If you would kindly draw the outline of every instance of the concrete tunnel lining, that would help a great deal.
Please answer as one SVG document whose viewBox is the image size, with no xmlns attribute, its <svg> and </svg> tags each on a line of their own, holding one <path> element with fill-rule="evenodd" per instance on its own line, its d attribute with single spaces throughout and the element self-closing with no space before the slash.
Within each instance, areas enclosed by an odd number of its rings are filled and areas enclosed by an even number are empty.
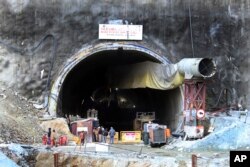
<svg viewBox="0 0 250 167">
<path fill-rule="evenodd" d="M 105 91 L 105 82 L 102 82 L 105 70 L 109 66 L 131 64 L 146 61 L 152 61 L 167 64 L 167 60 L 148 48 L 140 45 L 119 43 L 103 43 L 93 46 L 85 47 L 69 59 L 58 75 L 51 90 L 51 94 L 49 100 L 49 111 L 51 115 L 63 116 L 66 114 L 78 115 L 85 117 L 87 108 L 95 108 L 99 111 L 98 115 L 99 115 L 100 124 L 109 127 L 110 125 L 117 126 L 117 130 L 131 130 L 136 111 L 137 112 L 156 112 L 156 122 L 166 124 L 172 128 L 175 129 L 178 123 L 181 109 L 182 109 L 182 91 L 180 87 L 172 90 L 157 90 L 145 88 L 122 90 L 111 90 L 115 92 L 107 97 L 111 97 L 118 93 L 118 96 L 125 96 L 131 101 L 135 101 L 136 105 L 131 107 L 131 106 L 124 109 L 113 104 L 116 100 L 111 100 L 107 107 L 102 106 L 102 104 L 94 105 L 89 103 L 90 97 L 96 89 L 101 89 L 99 92 Z M 119 110 L 118 112 L 114 112 L 114 110 Z M 82 104 L 84 100 L 85 104 Z"/>
</svg>

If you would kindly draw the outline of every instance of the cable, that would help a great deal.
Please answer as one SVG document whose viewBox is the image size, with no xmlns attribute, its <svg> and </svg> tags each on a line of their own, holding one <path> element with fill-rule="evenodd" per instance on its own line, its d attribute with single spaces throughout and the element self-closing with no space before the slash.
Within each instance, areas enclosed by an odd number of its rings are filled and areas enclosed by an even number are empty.
<svg viewBox="0 0 250 167">
<path fill-rule="evenodd" d="M 16 52 L 23 54 L 27 52 L 35 52 L 43 42 L 45 42 L 48 38 L 52 38 L 53 42 L 53 49 L 51 54 L 50 67 L 48 74 L 48 77 L 46 83 L 45 91 L 45 95 L 47 95 L 48 96 L 44 98 L 44 103 L 43 108 L 49 107 L 48 106 L 48 99 L 50 96 L 50 92 L 48 90 L 50 86 L 51 80 L 51 75 L 53 68 L 56 57 L 57 43 L 57 41 L 53 34 L 48 34 L 44 36 L 37 45 L 33 47 L 30 51 L 21 48 L 15 47 L 2 41 L 0 41 L 0 44 L 4 45 L 4 46 L 13 51 Z"/>
<path fill-rule="evenodd" d="M 191 15 L 190 2 L 192 0 L 189 0 L 189 21 L 190 31 L 191 41 L 192 51 L 192 55 L 194 59 L 194 52 L 193 39 L 192 28 L 192 24 Z"/>
<path fill-rule="evenodd" d="M 13 51 L 16 52 L 23 54 L 24 50 L 13 46 L 9 44 L 4 43 L 6 42 L 0 41 L 0 44 L 4 45 L 4 46 Z"/>
</svg>

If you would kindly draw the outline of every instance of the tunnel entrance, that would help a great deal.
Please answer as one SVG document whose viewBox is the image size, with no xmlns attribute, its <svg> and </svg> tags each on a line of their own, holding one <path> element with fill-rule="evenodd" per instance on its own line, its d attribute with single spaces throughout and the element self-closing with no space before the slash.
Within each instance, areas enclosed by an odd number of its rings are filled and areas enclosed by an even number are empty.
<svg viewBox="0 0 250 167">
<path fill-rule="evenodd" d="M 147 88 L 128 89 L 112 88 L 107 84 L 106 73 L 109 68 L 119 66 L 138 63 L 146 61 L 150 61 L 159 63 L 163 63 L 161 60 L 145 51 L 129 49 L 119 47 L 116 49 L 106 49 L 90 54 L 73 66 L 69 71 L 65 77 L 60 79 L 60 90 L 58 90 L 58 97 L 56 108 L 57 116 L 74 115 L 78 115 L 81 117 L 86 118 L 89 109 L 96 109 L 98 112 L 98 117 L 100 125 L 108 128 L 112 125 L 117 131 L 126 130 L 133 130 L 133 122 L 136 117 L 136 112 L 155 112 L 155 122 L 168 125 L 170 128 L 175 129 L 179 119 L 179 112 L 181 111 L 182 101 L 180 88 L 169 90 L 159 90 Z"/>
</svg>

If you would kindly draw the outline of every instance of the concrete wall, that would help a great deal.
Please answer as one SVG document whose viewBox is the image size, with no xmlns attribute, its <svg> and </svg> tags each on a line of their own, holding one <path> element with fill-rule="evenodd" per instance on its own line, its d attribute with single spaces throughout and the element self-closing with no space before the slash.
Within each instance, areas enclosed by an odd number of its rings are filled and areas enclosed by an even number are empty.
<svg viewBox="0 0 250 167">
<path fill-rule="evenodd" d="M 208 1 L 198 0 L 192 0 L 188 1 L 180 0 L 146 0 L 142 1 L 138 0 L 121 1 L 111 0 L 10 0 L 1 0 L 0 5 L 0 74 L 1 81 L 3 81 L 31 100 L 37 100 L 42 101 L 46 90 L 48 86 L 47 81 L 51 65 L 55 43 L 53 37 L 56 39 L 57 43 L 56 57 L 52 71 L 52 82 L 54 76 L 66 60 L 69 57 L 84 45 L 88 45 L 98 41 L 98 24 L 116 20 L 123 20 L 124 23 L 133 24 L 139 24 L 143 25 L 143 43 L 146 43 L 173 62 L 176 62 L 184 57 L 193 57 L 190 33 L 190 21 L 189 14 L 191 14 L 194 54 L 195 57 L 213 57 L 218 65 L 218 72 L 210 84 L 209 94 L 211 105 L 216 102 L 222 89 L 225 88 L 229 89 L 231 93 L 230 98 L 233 104 L 246 95 L 246 100 L 249 106 L 249 77 L 248 73 L 249 67 L 249 30 L 250 0 L 212 0 Z M 34 48 L 46 34 L 53 34 L 44 40 L 38 48 Z"/>
</svg>

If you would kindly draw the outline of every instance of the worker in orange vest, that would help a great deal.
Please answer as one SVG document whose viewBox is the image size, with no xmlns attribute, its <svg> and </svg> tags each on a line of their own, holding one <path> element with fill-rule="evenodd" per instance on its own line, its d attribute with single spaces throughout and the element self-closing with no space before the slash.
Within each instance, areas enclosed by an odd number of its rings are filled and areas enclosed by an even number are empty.
<svg viewBox="0 0 250 167">
<path fill-rule="evenodd" d="M 42 141 L 43 145 L 47 145 L 48 139 L 47 134 L 44 134 L 42 138 Z"/>
<path fill-rule="evenodd" d="M 51 134 L 51 146 L 56 146 L 56 133 L 54 129 Z"/>
</svg>

